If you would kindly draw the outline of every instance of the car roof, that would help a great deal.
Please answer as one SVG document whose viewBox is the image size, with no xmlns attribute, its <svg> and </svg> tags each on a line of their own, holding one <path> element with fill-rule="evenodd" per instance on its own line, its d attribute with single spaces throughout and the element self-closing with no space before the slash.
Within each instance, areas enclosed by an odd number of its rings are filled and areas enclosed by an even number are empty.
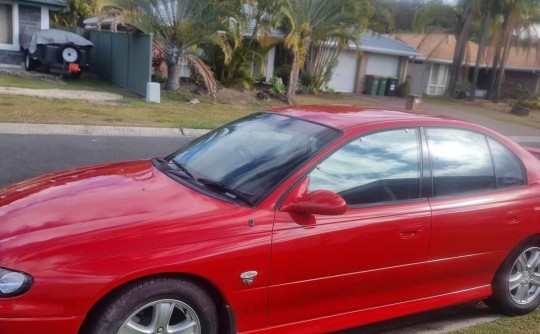
<svg viewBox="0 0 540 334">
<path fill-rule="evenodd" d="M 335 105 L 310 105 L 306 106 L 290 106 L 274 108 L 269 111 L 303 119 L 327 125 L 335 128 L 344 129 L 364 124 L 387 121 L 406 120 L 439 120 L 448 118 L 440 116 L 435 116 L 403 110 L 372 107 Z"/>
</svg>

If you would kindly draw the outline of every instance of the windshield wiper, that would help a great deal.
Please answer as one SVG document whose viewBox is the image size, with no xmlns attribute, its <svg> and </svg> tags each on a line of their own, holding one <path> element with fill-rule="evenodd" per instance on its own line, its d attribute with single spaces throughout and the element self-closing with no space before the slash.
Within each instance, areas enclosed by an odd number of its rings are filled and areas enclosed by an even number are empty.
<svg viewBox="0 0 540 334">
<path fill-rule="evenodd" d="M 166 170 L 160 169 L 165 173 L 169 173 L 179 177 L 186 178 L 186 175 L 189 179 L 196 180 L 197 180 L 195 176 L 183 165 L 173 160 L 168 161 L 162 158 L 155 158 L 152 160 L 162 166 L 166 166 Z M 182 174 L 178 173 L 178 171 L 182 171 Z M 176 168 L 171 167 L 176 165 Z"/>
<path fill-rule="evenodd" d="M 197 179 L 183 164 L 178 162 L 173 159 L 171 159 L 170 162 L 171 162 L 176 166 L 188 176 L 192 179 L 194 180 L 198 180 Z"/>
<path fill-rule="evenodd" d="M 208 186 L 224 191 L 227 196 L 230 197 L 239 199 L 243 201 L 253 207 L 255 203 L 248 198 L 237 190 L 223 183 L 216 181 L 208 179 L 203 178 L 199 178 L 196 180 Z"/>
</svg>

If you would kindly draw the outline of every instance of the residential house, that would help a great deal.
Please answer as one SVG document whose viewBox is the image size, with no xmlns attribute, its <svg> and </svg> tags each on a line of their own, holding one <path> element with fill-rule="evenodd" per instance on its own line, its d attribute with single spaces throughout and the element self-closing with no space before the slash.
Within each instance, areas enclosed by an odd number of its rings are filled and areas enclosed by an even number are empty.
<svg viewBox="0 0 540 334">
<path fill-rule="evenodd" d="M 392 35 L 395 39 L 406 43 L 417 49 L 422 54 L 412 60 L 407 73 L 411 78 L 411 92 L 415 94 L 438 95 L 445 94 L 449 79 L 450 68 L 453 61 L 456 39 L 453 34 L 423 34 L 408 33 Z M 503 93 L 509 94 L 518 84 L 530 90 L 538 92 L 540 76 L 540 54 L 536 48 L 526 49 L 513 46 L 509 53 L 503 86 Z M 478 82 L 478 94 L 483 97 L 489 88 L 490 68 L 493 57 L 493 53 L 488 47 L 480 62 L 481 69 Z M 471 81 L 479 46 L 473 42 L 468 42 L 465 53 L 462 77 L 466 78 L 462 85 L 466 85 Z"/>
<path fill-rule="evenodd" d="M 513 92 L 515 88 L 519 86 L 524 88 L 531 92 L 540 93 L 540 49 L 534 46 L 530 48 L 513 47 L 510 49 L 505 71 L 502 93 L 507 96 Z M 483 81 L 479 81 L 479 87 L 486 89 L 488 88 L 487 75 L 483 75 Z M 492 55 L 488 50 L 487 56 L 491 63 Z M 488 70 L 484 69 L 484 73 L 489 74 Z"/>
<path fill-rule="evenodd" d="M 60 10 L 68 6 L 64 0 L 0 0 L 0 66 L 15 66 L 19 67 L 24 58 L 20 50 L 20 42 L 23 35 L 32 33 L 39 30 L 48 29 L 50 24 L 49 17 L 51 11 Z"/>
<path fill-rule="evenodd" d="M 253 56 L 249 65 L 250 67 L 250 72 L 252 76 L 261 75 L 264 77 L 266 82 L 270 81 L 274 75 L 275 63 L 277 46 L 270 48 L 263 59 L 257 56 Z M 255 20 L 251 19 L 248 26 L 243 34 L 244 38 L 249 39 L 256 36 L 259 40 L 264 33 L 266 38 L 276 41 L 285 39 L 285 34 L 281 31 L 270 27 L 268 31 L 263 32 L 260 27 L 255 35 L 255 30 L 257 27 L 257 23 Z M 245 6 L 245 10 L 249 10 L 249 7 Z"/>
<path fill-rule="evenodd" d="M 359 41 L 358 45 L 350 45 L 349 50 L 345 50 L 339 55 L 338 62 L 330 80 L 328 86 L 338 92 L 353 93 L 362 93 L 364 89 L 366 75 L 374 75 L 386 77 L 398 77 L 401 84 L 406 78 L 407 68 L 410 59 L 419 55 L 416 49 L 403 42 L 391 38 L 387 35 L 379 34 L 370 31 L 366 31 L 362 35 Z"/>
</svg>

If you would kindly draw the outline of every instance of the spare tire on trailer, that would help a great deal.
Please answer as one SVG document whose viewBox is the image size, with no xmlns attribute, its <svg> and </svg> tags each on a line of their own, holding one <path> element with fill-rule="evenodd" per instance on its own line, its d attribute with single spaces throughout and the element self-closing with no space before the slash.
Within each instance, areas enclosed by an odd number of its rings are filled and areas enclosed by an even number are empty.
<svg viewBox="0 0 540 334">
<path fill-rule="evenodd" d="M 80 62 L 81 58 L 81 53 L 79 47 L 72 43 L 66 43 L 59 48 L 59 54 L 58 52 L 59 59 L 61 63 L 76 63 Z"/>
</svg>

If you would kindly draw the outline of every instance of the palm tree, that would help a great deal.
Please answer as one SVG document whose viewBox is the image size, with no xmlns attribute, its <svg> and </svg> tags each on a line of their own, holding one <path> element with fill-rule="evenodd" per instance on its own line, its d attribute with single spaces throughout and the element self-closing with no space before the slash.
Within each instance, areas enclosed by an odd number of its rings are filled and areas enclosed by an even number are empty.
<svg viewBox="0 0 540 334">
<path fill-rule="evenodd" d="M 521 38 L 520 34 L 524 31 L 528 31 L 531 26 L 540 21 L 540 0 L 501 0 L 500 5 L 500 22 L 498 31 L 496 31 L 496 42 L 494 50 L 494 54 L 492 68 L 492 77 L 490 82 L 489 97 L 496 102 L 500 99 L 506 64 L 511 46 L 513 40 L 519 40 Z"/>
<path fill-rule="evenodd" d="M 470 100 L 475 100 L 481 61 L 484 57 L 485 50 L 487 45 L 489 35 L 491 30 L 489 25 L 493 23 L 492 16 L 493 18 L 493 14 L 497 14 L 499 10 L 499 2 L 494 0 L 481 0 L 479 11 L 482 18 L 480 26 L 480 37 L 478 49 L 476 57 L 476 61 L 474 69 L 472 82 L 470 88 L 470 92 L 469 96 Z"/>
<path fill-rule="evenodd" d="M 216 45 L 220 47 L 225 56 L 225 61 L 227 62 L 234 46 L 240 43 L 243 19 L 238 18 L 231 24 L 233 17 L 237 16 L 240 12 L 241 1 L 193 0 L 99 0 L 100 8 L 110 5 L 123 9 L 124 15 L 123 20 L 145 32 L 154 34 L 155 38 L 164 45 L 165 60 L 168 71 L 168 76 L 166 84 L 166 89 L 175 90 L 179 89 L 179 78 L 180 60 L 183 58 L 187 60 L 192 70 L 198 72 L 211 95 L 215 97 L 217 90 L 216 82 L 211 69 L 201 60 L 200 46 L 204 44 Z M 234 40 L 233 46 L 228 42 Z"/>
<path fill-rule="evenodd" d="M 414 19 L 413 26 L 416 30 L 437 30 L 452 33 L 456 36 L 456 43 L 447 91 L 448 95 L 453 97 L 455 93 L 460 80 L 460 76 L 466 51 L 471 34 L 471 29 L 473 21 L 475 17 L 478 0 L 460 0 L 457 6 L 451 6 L 436 2 L 425 6 L 418 12 Z"/>
<path fill-rule="evenodd" d="M 293 104 L 297 89 L 300 69 L 304 67 L 311 45 L 335 44 L 339 47 L 346 47 L 351 43 L 357 43 L 363 27 L 367 25 L 367 14 L 361 10 L 367 7 L 368 0 L 361 1 L 355 0 L 283 0 L 280 13 L 286 33 L 285 42 L 285 47 L 291 51 L 293 62 L 287 92 L 287 100 L 289 104 Z"/>
<path fill-rule="evenodd" d="M 216 69 L 216 73 L 221 81 L 225 86 L 232 85 L 238 85 L 244 88 L 249 88 L 253 82 L 252 67 L 254 62 L 263 63 L 269 50 L 283 41 L 271 34 L 274 27 L 273 17 L 279 11 L 280 5 L 279 0 L 246 0 L 243 7 L 242 16 L 248 28 L 243 31 L 245 38 L 239 47 L 235 48 L 228 63 L 224 65 L 222 52 L 213 52 L 217 49 L 214 45 L 208 52 L 207 62 Z"/>
</svg>

